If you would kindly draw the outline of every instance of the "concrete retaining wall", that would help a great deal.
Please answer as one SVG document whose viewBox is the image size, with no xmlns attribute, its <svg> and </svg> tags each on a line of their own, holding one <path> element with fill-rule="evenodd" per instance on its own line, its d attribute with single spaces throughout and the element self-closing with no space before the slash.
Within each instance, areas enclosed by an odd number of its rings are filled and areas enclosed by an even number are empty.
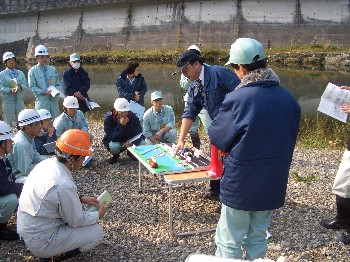
<svg viewBox="0 0 350 262">
<path fill-rule="evenodd" d="M 130 1 L 119 0 L 59 1 L 0 0 L 1 11 L 0 16 L 0 51 L 11 50 L 16 51 L 17 55 L 33 56 L 33 48 L 40 43 L 46 45 L 51 53 L 60 52 L 112 50 L 117 49 L 167 49 L 184 48 L 191 44 L 196 44 L 208 47 L 228 49 L 234 40 L 239 37 L 250 37 L 258 39 L 267 47 L 300 43 L 325 42 L 346 46 L 350 46 L 349 22 L 350 18 L 349 1 L 341 0 L 310 0 L 280 1 L 270 0 L 258 1 L 254 0 L 218 1 Z M 28 46 L 25 51 L 23 45 Z"/>
</svg>

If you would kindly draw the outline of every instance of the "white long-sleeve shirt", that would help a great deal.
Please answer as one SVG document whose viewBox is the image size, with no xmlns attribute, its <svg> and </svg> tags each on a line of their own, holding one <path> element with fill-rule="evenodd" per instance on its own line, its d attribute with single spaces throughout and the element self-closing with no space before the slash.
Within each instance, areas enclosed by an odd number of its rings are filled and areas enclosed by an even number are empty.
<svg viewBox="0 0 350 262">
<path fill-rule="evenodd" d="M 17 231 L 25 240 L 38 234 L 50 236 L 52 232 L 62 225 L 66 224 L 73 228 L 91 225 L 97 223 L 99 216 L 98 211 L 92 212 L 84 212 L 77 191 L 77 187 L 73 180 L 71 173 L 65 165 L 57 161 L 57 158 L 50 158 L 39 163 L 32 171 L 29 175 L 26 181 L 19 199 L 19 204 L 17 216 Z"/>
</svg>

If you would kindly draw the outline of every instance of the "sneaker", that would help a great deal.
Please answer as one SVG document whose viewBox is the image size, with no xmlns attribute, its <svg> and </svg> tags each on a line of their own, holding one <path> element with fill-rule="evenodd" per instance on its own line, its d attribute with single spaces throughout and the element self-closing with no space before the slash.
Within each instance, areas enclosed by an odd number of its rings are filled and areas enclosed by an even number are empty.
<svg viewBox="0 0 350 262">
<path fill-rule="evenodd" d="M 119 155 L 113 155 L 112 157 L 108 159 L 108 163 L 110 164 L 113 164 L 117 162 L 119 157 Z"/>
<path fill-rule="evenodd" d="M 19 238 L 19 236 L 16 231 L 6 228 L 2 228 L 4 229 L 0 229 L 0 240 L 4 240 L 11 241 L 18 240 Z"/>
<path fill-rule="evenodd" d="M 205 199 L 213 200 L 215 201 L 219 201 L 219 196 L 215 194 L 214 194 L 211 192 L 207 192 L 204 196 Z"/>
</svg>

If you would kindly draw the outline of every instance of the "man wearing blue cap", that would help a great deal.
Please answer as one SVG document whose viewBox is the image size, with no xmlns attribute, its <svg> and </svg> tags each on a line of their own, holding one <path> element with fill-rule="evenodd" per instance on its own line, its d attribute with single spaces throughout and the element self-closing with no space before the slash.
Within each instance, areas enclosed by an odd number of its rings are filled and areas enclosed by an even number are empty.
<svg viewBox="0 0 350 262">
<path fill-rule="evenodd" d="M 192 81 L 187 93 L 188 93 L 188 97 L 182 117 L 182 121 L 181 130 L 175 152 L 184 148 L 185 140 L 186 136 L 199 113 L 204 108 L 208 111 L 211 121 L 215 118 L 218 113 L 224 99 L 226 95 L 235 89 L 240 82 L 239 78 L 232 71 L 225 67 L 215 65 L 211 66 L 204 64 L 201 58 L 193 52 L 189 50 L 181 53 L 177 61 L 177 71 L 173 73 L 173 75 L 179 72 Z M 219 180 L 210 180 L 210 192 L 205 197 L 212 199 L 217 199 L 220 191 L 220 184 Z"/>
<path fill-rule="evenodd" d="M 174 128 L 175 124 L 175 117 L 174 112 L 172 107 L 167 105 L 163 105 L 163 97 L 162 92 L 158 91 L 154 91 L 151 95 L 151 99 L 152 107 L 146 111 L 143 117 L 143 133 L 146 138 L 146 144 L 159 144 L 160 142 L 167 143 L 174 143 L 176 140 L 177 132 Z"/>
<path fill-rule="evenodd" d="M 220 200 L 222 204 L 221 215 L 216 232 L 217 256 L 238 259 L 242 258 L 242 247 L 246 252 L 246 260 L 253 260 L 264 257 L 267 251 L 266 232 L 270 222 L 272 210 L 280 208 L 284 205 L 290 165 L 299 129 L 300 114 L 301 110 L 296 100 L 287 90 L 280 86 L 279 78 L 272 69 L 266 67 L 266 58 L 262 44 L 251 38 L 241 38 L 232 43 L 229 60 L 227 64 L 232 66 L 234 71 L 241 80 L 235 91 L 228 94 L 223 102 L 219 112 L 209 128 L 209 134 L 210 142 L 220 150 L 227 153 L 223 162 L 225 167 L 221 183 Z"/>
<path fill-rule="evenodd" d="M 70 68 L 63 72 L 62 85 L 66 96 L 75 96 L 78 100 L 79 106 L 79 110 L 85 113 L 91 109 L 87 106 L 87 101 L 91 101 L 88 96 L 88 92 L 90 88 L 90 79 L 87 72 L 81 65 L 81 59 L 79 54 L 74 53 L 70 55 L 70 60 L 68 63 Z"/>
</svg>

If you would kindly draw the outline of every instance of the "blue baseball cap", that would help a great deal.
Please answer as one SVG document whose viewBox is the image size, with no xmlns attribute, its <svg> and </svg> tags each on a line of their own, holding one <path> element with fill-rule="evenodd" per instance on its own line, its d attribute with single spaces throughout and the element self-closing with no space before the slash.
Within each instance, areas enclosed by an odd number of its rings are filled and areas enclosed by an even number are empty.
<svg viewBox="0 0 350 262">
<path fill-rule="evenodd" d="M 151 95 L 151 101 L 153 101 L 159 99 L 163 99 L 163 96 L 161 91 L 154 91 Z"/>
<path fill-rule="evenodd" d="M 248 38 L 239 38 L 231 45 L 229 61 L 224 65 L 235 64 L 248 65 L 266 58 L 264 51 L 263 45 L 261 43 L 254 39 Z"/>
</svg>

